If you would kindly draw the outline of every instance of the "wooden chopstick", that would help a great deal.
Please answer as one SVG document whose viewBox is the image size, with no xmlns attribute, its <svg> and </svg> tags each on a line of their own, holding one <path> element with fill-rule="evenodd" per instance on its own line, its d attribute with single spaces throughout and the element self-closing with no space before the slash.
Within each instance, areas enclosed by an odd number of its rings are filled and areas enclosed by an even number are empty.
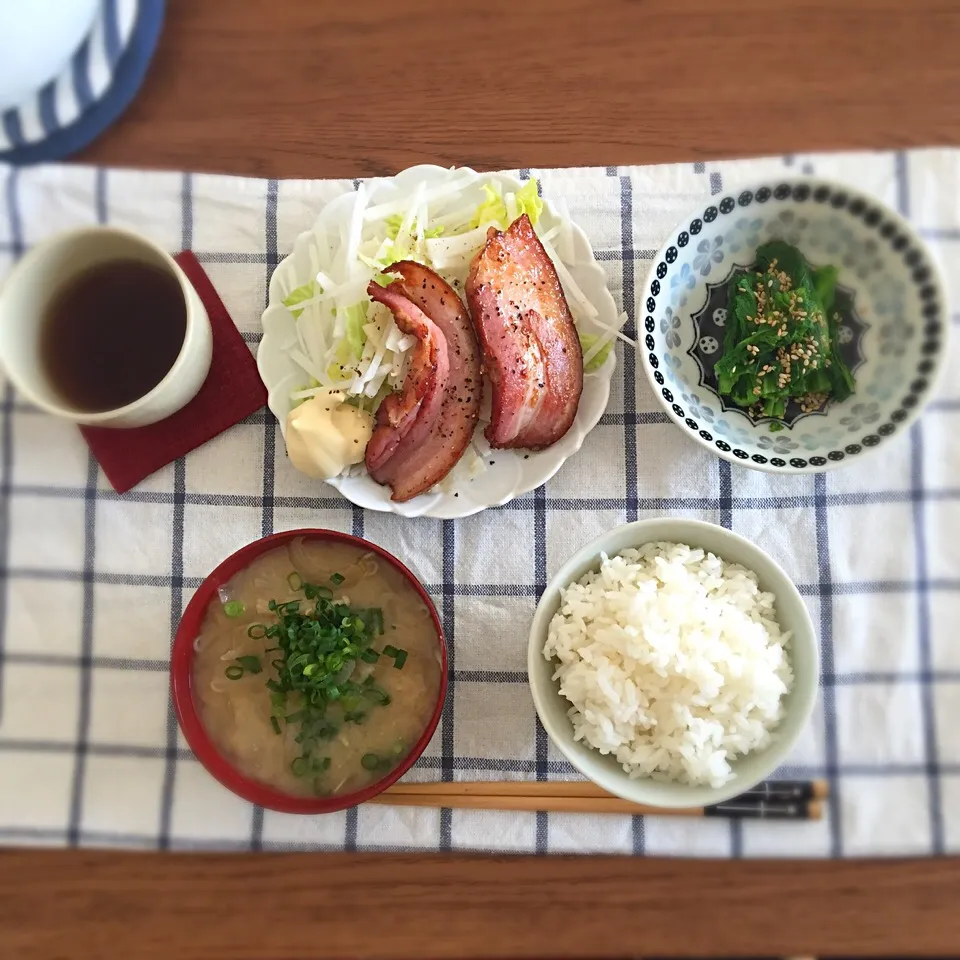
<svg viewBox="0 0 960 960">
<path fill-rule="evenodd" d="M 451 782 L 397 783 L 384 792 L 383 796 L 439 796 L 458 797 L 469 796 L 620 799 L 589 781 L 452 781 Z M 824 799 L 829 796 L 829 783 L 824 780 L 809 781 L 766 781 L 734 798 L 779 801 L 800 801 Z"/>
<path fill-rule="evenodd" d="M 404 793 L 390 789 L 366 802 L 393 806 L 534 812 L 649 815 L 667 816 L 805 820 L 822 818 L 821 800 L 783 801 L 756 799 L 734 800 L 712 806 L 674 809 L 637 804 L 608 795 L 602 796 L 525 795 L 518 793 L 493 794 L 489 793 L 424 792 Z M 429 785 L 449 787 L 451 783 Z"/>
</svg>

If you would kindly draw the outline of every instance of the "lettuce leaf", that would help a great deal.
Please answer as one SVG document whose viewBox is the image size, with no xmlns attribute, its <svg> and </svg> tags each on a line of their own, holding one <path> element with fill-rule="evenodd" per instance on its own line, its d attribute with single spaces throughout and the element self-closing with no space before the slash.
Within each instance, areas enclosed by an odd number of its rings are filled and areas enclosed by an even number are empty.
<svg viewBox="0 0 960 960">
<path fill-rule="evenodd" d="M 510 224 L 506 224 L 507 216 L 506 206 L 500 191 L 493 184 L 483 184 L 482 189 L 485 195 L 485 199 L 477 208 L 473 217 L 470 222 L 470 227 L 475 228 L 486 223 L 494 223 L 505 229 Z"/>
<path fill-rule="evenodd" d="M 296 305 L 312 298 L 323 292 L 322 288 L 314 279 L 308 283 L 296 288 L 286 297 L 281 302 L 289 308 L 294 318 L 298 320 L 303 311 L 302 309 L 294 309 Z"/>
<path fill-rule="evenodd" d="M 499 187 L 491 184 L 482 184 L 485 200 L 478 206 L 470 223 L 472 229 L 484 224 L 494 223 L 502 230 L 509 228 L 511 220 L 502 194 Z M 531 178 L 515 195 L 518 216 L 526 212 L 533 226 L 537 224 L 543 209 L 543 203 L 539 195 L 538 181 Z"/>
<path fill-rule="evenodd" d="M 404 217 L 400 214 L 395 214 L 385 218 L 386 228 L 386 232 L 389 239 L 396 240 L 400 230 Z M 424 238 L 435 238 L 443 234 L 445 227 L 442 225 L 432 228 L 425 228 L 424 233 Z M 417 217 L 412 222 L 410 231 L 412 235 L 417 233 Z"/>
<path fill-rule="evenodd" d="M 593 373 L 600 369 L 606 361 L 614 344 L 612 337 L 584 366 L 584 373 Z M 595 335 L 578 332 L 579 339 L 584 356 L 589 352 L 602 337 L 602 335 Z"/>
<path fill-rule="evenodd" d="M 532 225 L 536 225 L 543 210 L 543 202 L 539 195 L 538 183 L 536 179 L 530 179 L 521 190 L 516 193 L 516 200 L 519 214 L 527 213 Z"/>
<path fill-rule="evenodd" d="M 366 340 L 366 334 L 363 329 L 367 321 L 367 315 L 370 301 L 365 301 L 344 309 L 345 327 L 345 335 L 339 349 L 347 348 L 349 358 L 357 362 L 361 358 Z"/>
</svg>

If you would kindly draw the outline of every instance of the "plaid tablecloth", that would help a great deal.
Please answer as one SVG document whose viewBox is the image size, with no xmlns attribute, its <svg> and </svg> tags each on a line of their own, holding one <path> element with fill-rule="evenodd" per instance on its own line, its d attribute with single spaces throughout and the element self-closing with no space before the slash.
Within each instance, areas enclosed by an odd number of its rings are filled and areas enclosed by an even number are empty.
<svg viewBox="0 0 960 960">
<path fill-rule="evenodd" d="M 409 520 L 361 511 L 288 466 L 273 418 L 262 411 L 120 497 L 111 490 L 74 427 L 33 411 L 4 386 L 0 451 L 0 842 L 217 849 L 460 849 L 545 852 L 586 851 L 706 856 L 928 854 L 960 850 L 960 444 L 960 386 L 952 364 L 942 394 L 909 435 L 843 470 L 815 477 L 771 476 L 729 465 L 687 440 L 663 415 L 628 349 L 621 355 L 608 411 L 581 451 L 546 486 L 499 509 L 459 521 Z M 823 687 L 814 718 L 781 776 L 830 778 L 834 793 L 826 820 L 802 824 L 425 810 L 372 806 L 313 819 L 266 812 L 231 796 L 202 769 L 180 737 L 168 697 L 168 645 L 185 602 L 205 574 L 236 547 L 272 531 L 304 526 L 330 527 L 364 535 L 404 558 L 430 587 L 451 638 L 451 692 L 437 733 L 411 778 L 565 778 L 572 772 L 538 727 L 524 672 L 526 635 L 537 597 L 550 574 L 579 546 L 617 523 L 667 512 L 720 522 L 757 541 L 785 566 L 799 586 L 822 633 Z M 252 348 L 256 345 L 270 272 L 326 201 L 355 184 L 44 167 L 0 172 L 0 278 L 24 250 L 53 231 L 96 220 L 146 232 L 172 251 L 193 248 Z M 666 231 L 703 200 L 756 177 L 805 172 L 847 180 L 881 197 L 913 220 L 942 262 L 955 304 L 960 283 L 960 151 L 816 156 L 652 167 L 530 171 L 587 232 L 634 329 L 636 291 Z"/>
</svg>

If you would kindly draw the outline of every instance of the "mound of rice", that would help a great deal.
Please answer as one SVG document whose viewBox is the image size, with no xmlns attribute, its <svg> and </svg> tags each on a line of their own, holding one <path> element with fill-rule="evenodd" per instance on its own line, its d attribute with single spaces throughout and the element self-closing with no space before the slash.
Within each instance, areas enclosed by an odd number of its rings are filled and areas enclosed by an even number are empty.
<svg viewBox="0 0 960 960">
<path fill-rule="evenodd" d="M 793 676 L 787 653 L 790 633 L 781 631 L 775 618 L 774 595 L 760 591 L 754 572 L 687 545 L 661 542 L 602 558 L 601 568 L 562 590 L 560 609 L 550 623 L 543 656 L 559 662 L 553 678 L 560 680 L 560 692 L 573 706 L 568 712 L 577 738 L 603 754 L 613 754 L 630 776 L 720 786 L 732 779 L 731 759 L 767 746 L 783 714 L 782 699 L 792 686 Z"/>
</svg>

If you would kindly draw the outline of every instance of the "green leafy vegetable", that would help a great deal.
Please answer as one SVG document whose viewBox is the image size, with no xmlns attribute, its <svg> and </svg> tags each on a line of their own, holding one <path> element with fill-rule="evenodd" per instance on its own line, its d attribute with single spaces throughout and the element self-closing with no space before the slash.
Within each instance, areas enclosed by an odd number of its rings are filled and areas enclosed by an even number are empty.
<svg viewBox="0 0 960 960">
<path fill-rule="evenodd" d="M 389 239 L 396 240 L 404 217 L 400 214 L 395 214 L 385 218 L 386 228 L 386 232 Z M 444 230 L 444 226 L 440 225 L 433 228 L 428 228 L 424 230 L 424 238 L 435 238 L 443 234 Z M 410 233 L 417 234 L 417 220 L 415 217 L 411 224 Z"/>
<path fill-rule="evenodd" d="M 496 223 L 505 229 L 507 213 L 506 207 L 501 194 L 497 188 L 491 184 L 483 184 L 482 189 L 485 195 L 485 199 L 478 207 L 470 223 L 471 228 L 475 228 L 485 223 Z"/>
<path fill-rule="evenodd" d="M 512 220 L 502 193 L 498 186 L 491 184 L 483 184 L 482 189 L 486 197 L 477 208 L 470 222 L 470 228 L 476 228 L 483 224 L 496 224 L 501 229 L 507 229 Z M 538 181 L 532 178 L 514 195 L 517 209 L 514 218 L 526 213 L 532 224 L 536 226 L 543 209 L 543 203 L 539 195 Z"/>
<path fill-rule="evenodd" d="M 597 351 L 591 359 L 584 364 L 584 373 L 592 373 L 600 369 L 606 361 L 613 347 L 613 339 L 611 338 Z M 602 339 L 602 335 L 597 335 L 582 333 L 578 333 L 582 351 L 585 357 L 595 346 L 598 341 Z"/>
<path fill-rule="evenodd" d="M 804 413 L 820 409 L 832 397 L 841 401 L 852 395 L 855 379 L 838 351 L 838 316 L 833 309 L 838 270 L 830 265 L 813 272 L 798 249 L 782 241 L 772 241 L 758 248 L 756 269 L 734 275 L 731 281 L 723 353 L 715 368 L 719 392 L 756 415 L 782 420 L 789 403 L 795 402 Z"/>
<path fill-rule="evenodd" d="M 283 304 L 289 308 L 295 319 L 299 319 L 304 309 L 295 309 L 296 305 L 311 299 L 323 292 L 322 287 L 314 280 L 309 283 L 296 288 L 282 300 Z"/>
<path fill-rule="evenodd" d="M 360 360 L 366 339 L 366 335 L 363 328 L 367 321 L 367 314 L 369 307 L 369 301 L 365 301 L 344 309 L 345 337 L 343 342 L 348 348 L 350 357 L 354 360 Z"/>
<path fill-rule="evenodd" d="M 338 586 L 344 582 L 346 578 L 341 574 L 336 572 L 331 575 L 329 579 L 334 585 Z"/>
<path fill-rule="evenodd" d="M 257 674 L 261 672 L 262 668 L 260 660 L 257 656 L 250 655 L 237 657 L 237 662 L 243 669 L 246 672 Z"/>
<path fill-rule="evenodd" d="M 543 203 L 539 195 L 539 188 L 537 179 L 530 179 L 521 190 L 516 193 L 516 200 L 518 208 L 518 216 L 524 213 L 527 214 L 532 224 L 536 226 L 543 209 Z"/>
</svg>

